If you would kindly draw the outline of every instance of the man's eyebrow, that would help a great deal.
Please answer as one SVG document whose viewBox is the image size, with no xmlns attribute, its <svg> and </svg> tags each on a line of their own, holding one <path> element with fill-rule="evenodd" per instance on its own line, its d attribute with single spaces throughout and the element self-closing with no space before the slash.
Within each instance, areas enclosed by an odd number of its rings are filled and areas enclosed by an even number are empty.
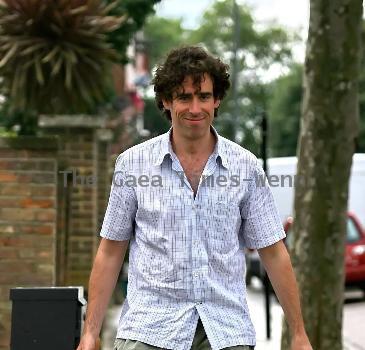
<svg viewBox="0 0 365 350">
<path fill-rule="evenodd" d="M 177 97 L 187 97 L 192 96 L 192 93 L 188 93 L 182 92 L 181 93 L 177 93 L 176 96 Z"/>
<path fill-rule="evenodd" d="M 199 95 L 210 96 L 214 94 L 212 92 L 197 91 L 193 93 L 195 94 L 194 95 Z M 182 93 L 178 93 L 177 92 L 176 97 L 179 97 L 184 96 L 182 97 L 188 96 L 192 96 L 193 94 L 192 93 L 180 92 Z"/>
<path fill-rule="evenodd" d="M 192 98 L 193 93 L 189 93 L 185 92 L 181 92 L 176 94 L 174 98 L 175 99 L 179 99 L 184 98 L 184 99 L 188 98 Z M 212 92 L 196 91 L 195 93 L 194 91 L 194 95 L 196 95 L 204 98 L 213 96 L 213 94 Z"/>
</svg>

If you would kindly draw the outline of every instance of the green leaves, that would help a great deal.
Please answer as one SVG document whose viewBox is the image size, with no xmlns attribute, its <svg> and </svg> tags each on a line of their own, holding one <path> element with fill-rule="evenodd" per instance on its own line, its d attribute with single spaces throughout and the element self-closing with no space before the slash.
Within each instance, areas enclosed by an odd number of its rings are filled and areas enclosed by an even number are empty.
<svg viewBox="0 0 365 350">
<path fill-rule="evenodd" d="M 215 121 L 217 129 L 225 136 L 232 139 L 236 136 L 236 140 L 255 153 L 259 155 L 260 147 L 260 121 L 263 110 L 270 112 L 267 107 L 269 87 L 266 83 L 269 71 L 275 63 L 286 68 L 292 60 L 291 48 L 294 36 L 276 25 L 270 25 L 264 29 L 257 25 L 250 8 L 236 1 L 236 8 L 233 0 L 213 1 L 212 6 L 203 15 L 199 28 L 191 32 L 187 42 L 191 44 L 202 44 L 211 52 L 220 57 L 232 67 L 231 76 L 235 81 L 237 89 L 234 95 L 233 86 L 230 92 L 222 102 L 219 109 L 219 116 Z M 235 77 L 234 67 L 237 67 L 237 73 Z"/>
<path fill-rule="evenodd" d="M 100 0 L 5 0 L 5 4 L 0 7 L 0 75 L 2 79 L 1 92 L 12 100 L 11 107 L 15 110 L 34 110 L 40 113 L 68 113 L 72 111 L 76 113 L 86 112 L 96 104 L 102 102 L 105 97 L 105 85 L 107 81 L 111 64 L 119 60 L 119 56 L 107 39 L 107 34 L 119 28 L 127 19 L 127 15 L 109 15 L 109 11 L 118 7 L 118 2 L 106 4 Z"/>
<path fill-rule="evenodd" d="M 144 35 L 147 45 L 149 60 L 151 67 L 154 67 L 171 49 L 179 46 L 184 43 L 187 36 L 188 31 L 182 28 L 182 19 L 171 19 L 155 16 L 151 16 L 146 22 L 144 29 Z"/>
<path fill-rule="evenodd" d="M 128 14 L 128 18 L 122 22 L 118 29 L 107 34 L 107 40 L 121 55 L 121 62 L 125 63 L 128 61 L 125 50 L 129 43 L 132 35 L 134 33 L 141 29 L 148 15 L 154 12 L 154 5 L 162 0 L 104 0 L 110 10 L 110 14 L 119 17 Z M 117 6 L 111 5 L 116 1 Z"/>
</svg>

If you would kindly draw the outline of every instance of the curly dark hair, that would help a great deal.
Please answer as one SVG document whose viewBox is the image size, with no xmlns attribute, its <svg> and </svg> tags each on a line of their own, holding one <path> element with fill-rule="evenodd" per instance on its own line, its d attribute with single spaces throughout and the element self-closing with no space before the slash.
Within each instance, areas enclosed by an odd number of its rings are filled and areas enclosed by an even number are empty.
<svg viewBox="0 0 365 350">
<path fill-rule="evenodd" d="M 154 88 L 157 107 L 162 110 L 166 117 L 171 121 L 171 114 L 169 110 L 165 110 L 163 104 L 162 100 L 172 101 L 173 95 L 181 86 L 184 80 L 187 76 L 191 76 L 193 81 L 194 86 L 199 87 L 205 73 L 209 75 L 213 83 L 213 95 L 215 100 L 217 99 L 221 100 L 225 97 L 226 93 L 230 86 L 229 75 L 229 66 L 225 64 L 219 59 L 214 57 L 202 48 L 198 46 L 186 46 L 170 51 L 164 63 L 158 65 L 155 75 L 152 81 Z M 216 108 L 213 116 L 219 115 Z"/>
</svg>

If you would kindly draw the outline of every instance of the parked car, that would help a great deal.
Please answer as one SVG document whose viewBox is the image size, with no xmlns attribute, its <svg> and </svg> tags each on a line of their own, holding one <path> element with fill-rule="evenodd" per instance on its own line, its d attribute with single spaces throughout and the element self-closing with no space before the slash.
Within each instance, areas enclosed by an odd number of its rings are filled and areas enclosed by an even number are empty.
<svg viewBox="0 0 365 350">
<path fill-rule="evenodd" d="M 345 282 L 346 286 L 355 286 L 361 288 L 365 293 L 365 233 L 359 221 L 353 213 L 348 213 L 347 226 L 347 232 L 345 256 Z M 257 251 L 250 251 L 246 253 L 247 269 L 246 282 L 249 286 L 252 276 L 256 276 L 263 281 L 264 271 L 259 258 Z M 284 224 L 284 228 L 287 235 L 286 244 L 290 246 L 291 230 L 293 222 L 293 217 L 288 217 Z"/>
<path fill-rule="evenodd" d="M 365 229 L 361 229 L 360 224 L 356 217 L 350 214 L 348 222 L 347 236 L 346 251 L 345 259 L 346 283 L 349 286 L 354 285 L 360 287 L 365 293 Z"/>
</svg>

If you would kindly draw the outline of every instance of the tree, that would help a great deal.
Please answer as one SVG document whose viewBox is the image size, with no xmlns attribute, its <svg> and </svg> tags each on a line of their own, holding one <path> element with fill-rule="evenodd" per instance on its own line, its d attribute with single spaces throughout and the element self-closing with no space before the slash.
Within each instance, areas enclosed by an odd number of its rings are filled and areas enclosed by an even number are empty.
<svg viewBox="0 0 365 350">
<path fill-rule="evenodd" d="M 285 156 L 296 156 L 297 143 L 299 132 L 300 113 L 302 97 L 302 78 L 303 72 L 302 65 L 294 64 L 291 68 L 290 73 L 277 79 L 270 84 L 270 94 L 267 106 L 267 111 L 270 121 L 269 143 L 270 156 L 276 157 Z"/>
<path fill-rule="evenodd" d="M 232 89 L 221 105 L 219 111 L 219 116 L 216 121 L 217 128 L 223 135 L 233 140 L 236 136 L 240 137 L 236 141 L 243 144 L 247 148 L 256 153 L 259 148 L 260 138 L 258 125 L 263 112 L 266 108 L 268 93 L 263 77 L 264 73 L 274 64 L 287 65 L 291 62 L 291 44 L 294 38 L 280 27 L 273 25 L 263 30 L 257 30 L 249 8 L 239 4 L 235 10 L 234 0 L 224 0 L 215 2 L 204 14 L 199 28 L 191 32 L 187 42 L 194 44 L 203 44 L 214 54 L 224 59 L 233 69 L 235 53 L 237 53 L 237 69 L 239 73 L 236 80 L 237 92 L 234 97 Z M 233 72 L 231 79 L 235 78 Z"/>
<path fill-rule="evenodd" d="M 170 127 L 170 123 L 166 117 L 162 116 L 161 112 L 157 107 L 154 98 L 145 98 L 144 101 L 145 105 L 144 112 L 144 127 L 151 132 L 151 137 L 157 136 L 168 131 Z"/>
<path fill-rule="evenodd" d="M 346 229 L 346 216 L 348 192 L 348 183 L 353 154 L 355 149 L 355 140 L 358 134 L 358 83 L 361 58 L 362 0 L 310 0 L 310 21 L 304 75 L 304 95 L 298 158 L 298 166 L 295 196 L 293 243 L 290 250 L 301 294 L 301 301 L 306 329 L 314 350 L 330 350 L 342 349 L 342 321 L 344 274 L 344 256 Z M 289 349 L 288 330 L 285 325 L 282 340 L 282 349 Z"/>
<path fill-rule="evenodd" d="M 269 88 L 270 92 L 267 108 L 268 115 L 270 119 L 270 129 L 269 146 L 270 156 L 276 157 L 285 156 L 296 156 L 297 142 L 299 135 L 299 128 L 301 109 L 301 104 L 303 91 L 302 87 L 303 69 L 301 64 L 294 64 L 291 68 L 290 72 L 286 75 L 277 79 L 271 83 Z M 360 115 L 360 129 L 356 144 L 356 152 L 361 153 L 365 153 L 365 60 L 363 56 L 359 85 Z M 363 40 L 363 45 L 365 44 L 365 40 Z"/>
<path fill-rule="evenodd" d="M 37 116 L 42 113 L 53 114 L 68 114 L 81 113 L 96 114 L 98 110 L 110 104 L 114 96 L 110 69 L 113 62 L 124 62 L 126 49 L 135 32 L 141 28 L 147 15 L 153 11 L 153 5 L 161 0 L 79 0 L 75 1 L 67 0 L 36 0 L 32 1 L 20 0 L 6 0 L 0 3 L 0 72 L 1 80 L 0 93 L 5 96 L 6 102 L 0 108 L 0 123 L 9 128 L 19 124 L 19 134 L 35 134 L 37 127 Z"/>
<path fill-rule="evenodd" d="M 144 34 L 147 46 L 148 55 L 150 62 L 150 66 L 153 67 L 172 49 L 181 45 L 185 42 L 188 31 L 183 28 L 181 19 L 172 19 L 155 16 L 152 16 L 148 18 L 144 27 Z"/>
<path fill-rule="evenodd" d="M 128 20 L 122 22 L 118 28 L 112 32 L 108 33 L 108 42 L 111 43 L 113 48 L 115 48 L 120 55 L 120 62 L 125 64 L 129 61 L 126 54 L 126 50 L 134 34 L 143 27 L 148 16 L 154 12 L 154 5 L 160 2 L 162 0 L 103 0 L 111 6 L 111 13 L 115 16 L 125 16 Z"/>
<path fill-rule="evenodd" d="M 10 99 L 10 109 L 21 111 L 31 110 L 40 113 L 63 113 L 70 110 L 84 112 L 104 98 L 104 90 L 109 65 L 117 59 L 116 51 L 106 42 L 106 32 L 115 30 L 124 19 L 108 15 L 108 8 L 99 1 L 83 0 L 77 2 L 73 1 L 50 1 L 36 0 L 31 2 L 22 0 L 6 0 L 4 5 L 0 7 L 1 20 L 0 35 L 0 74 L 3 79 L 2 83 L 3 93 Z"/>
</svg>

